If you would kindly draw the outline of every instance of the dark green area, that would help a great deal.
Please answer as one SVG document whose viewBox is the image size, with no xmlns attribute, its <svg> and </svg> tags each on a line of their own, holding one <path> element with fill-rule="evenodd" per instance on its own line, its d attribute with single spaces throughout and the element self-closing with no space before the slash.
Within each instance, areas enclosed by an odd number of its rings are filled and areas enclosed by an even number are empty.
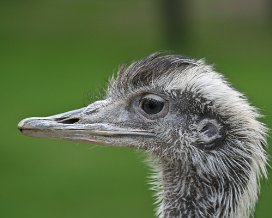
<svg viewBox="0 0 272 218">
<path fill-rule="evenodd" d="M 105 87 L 108 77 L 117 70 L 121 63 L 126 63 L 156 51 L 169 49 L 163 38 L 164 33 L 161 27 L 159 10 L 155 0 L 145 1 L 88 1 L 84 0 L 54 1 L 0 1 L 0 64 L 1 82 L 0 169 L 0 218 L 48 218 L 127 217 L 134 218 L 154 217 L 152 193 L 147 183 L 148 169 L 143 162 L 144 157 L 141 153 L 126 149 L 103 147 L 92 145 L 83 145 L 70 142 L 28 138 L 21 135 L 16 126 L 21 119 L 32 116 L 45 116 L 81 107 L 98 98 Z M 227 77 L 232 84 L 248 96 L 251 102 L 258 107 L 265 116 L 262 120 L 272 128 L 272 75 L 271 70 L 272 52 L 272 36 L 271 25 L 256 19 L 248 20 L 226 19 L 213 21 L 192 22 L 185 42 L 177 46 L 176 52 L 196 58 L 205 58 L 210 63 L 215 63 L 215 67 Z M 268 181 L 263 182 L 261 194 L 255 217 L 263 218 L 271 216 L 272 180 L 270 176 Z"/>
</svg>

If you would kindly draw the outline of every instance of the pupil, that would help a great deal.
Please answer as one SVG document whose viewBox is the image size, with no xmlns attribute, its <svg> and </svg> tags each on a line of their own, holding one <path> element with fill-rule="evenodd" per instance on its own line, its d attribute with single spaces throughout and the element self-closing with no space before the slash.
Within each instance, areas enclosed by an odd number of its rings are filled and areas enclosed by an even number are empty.
<svg viewBox="0 0 272 218">
<path fill-rule="evenodd" d="M 148 114 L 156 114 L 158 113 L 163 109 L 164 103 L 153 99 L 143 99 L 141 105 L 142 109 Z"/>
</svg>

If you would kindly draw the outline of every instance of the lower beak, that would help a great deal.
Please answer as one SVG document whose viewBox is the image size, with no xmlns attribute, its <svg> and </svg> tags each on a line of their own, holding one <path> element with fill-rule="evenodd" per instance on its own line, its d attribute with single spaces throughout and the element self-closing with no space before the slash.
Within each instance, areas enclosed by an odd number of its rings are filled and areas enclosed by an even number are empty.
<svg viewBox="0 0 272 218">
<path fill-rule="evenodd" d="M 118 127 L 117 125 L 108 123 L 104 120 L 105 121 L 97 122 L 93 123 L 89 117 L 88 122 L 83 122 L 85 116 L 87 116 L 85 112 L 89 108 L 84 108 L 52 116 L 46 117 L 34 117 L 25 119 L 21 121 L 18 125 L 18 129 L 25 135 L 34 137 L 47 138 L 55 138 L 64 139 L 82 142 L 101 144 L 105 145 L 116 144 L 116 138 L 128 137 L 135 136 L 153 136 L 153 134 L 144 130 L 138 129 L 133 129 L 125 127 Z"/>
</svg>

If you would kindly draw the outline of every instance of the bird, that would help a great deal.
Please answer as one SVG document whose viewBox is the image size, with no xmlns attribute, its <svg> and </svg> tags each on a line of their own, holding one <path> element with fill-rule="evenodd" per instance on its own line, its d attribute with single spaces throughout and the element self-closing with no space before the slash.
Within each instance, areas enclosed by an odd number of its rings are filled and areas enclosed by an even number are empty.
<svg viewBox="0 0 272 218">
<path fill-rule="evenodd" d="M 82 108 L 47 117 L 33 117 L 22 120 L 18 125 L 19 130 L 25 135 L 35 137 L 63 139 L 79 142 L 118 147 L 127 147 L 142 151 L 147 154 L 147 161 L 152 170 L 151 183 L 156 193 L 156 216 L 162 218 L 199 217 L 236 217 L 240 218 L 249 217 L 254 214 L 255 207 L 260 191 L 260 181 L 267 177 L 267 136 L 268 128 L 259 120 L 262 116 L 258 109 L 250 104 L 246 96 L 234 88 L 221 73 L 217 72 L 212 65 L 207 64 L 204 59 L 197 60 L 180 55 L 158 52 L 135 61 L 128 65 L 122 65 L 117 74 L 110 79 L 108 88 L 103 98 Z"/>
</svg>

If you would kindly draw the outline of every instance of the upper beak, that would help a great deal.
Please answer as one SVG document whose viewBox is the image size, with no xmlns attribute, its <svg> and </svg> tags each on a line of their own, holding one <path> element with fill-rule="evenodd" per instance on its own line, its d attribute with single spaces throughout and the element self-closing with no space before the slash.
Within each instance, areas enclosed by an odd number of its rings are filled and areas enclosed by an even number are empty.
<svg viewBox="0 0 272 218">
<path fill-rule="evenodd" d="M 130 128 L 130 127 L 119 126 L 108 119 L 103 114 L 106 110 L 109 115 L 109 108 L 106 106 L 108 105 L 106 100 L 102 101 L 99 101 L 92 104 L 87 107 L 47 117 L 34 117 L 25 119 L 18 123 L 18 129 L 25 135 L 35 137 L 51 138 L 55 138 L 66 139 L 76 141 L 109 145 L 110 144 L 122 144 L 120 140 L 115 140 L 116 137 L 119 138 L 130 136 L 153 136 L 153 133 L 146 131 L 146 130 Z"/>
</svg>

